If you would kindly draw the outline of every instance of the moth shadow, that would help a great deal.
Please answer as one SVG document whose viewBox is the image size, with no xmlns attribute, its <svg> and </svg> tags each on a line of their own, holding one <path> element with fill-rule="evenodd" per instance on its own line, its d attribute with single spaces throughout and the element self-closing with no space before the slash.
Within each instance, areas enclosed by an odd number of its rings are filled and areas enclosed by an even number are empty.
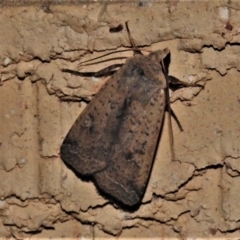
<svg viewBox="0 0 240 240">
<path fill-rule="evenodd" d="M 74 172 L 75 176 L 84 182 L 89 182 L 93 183 L 99 195 L 105 199 L 107 201 L 106 204 L 104 204 L 102 205 L 111 204 L 117 209 L 122 209 L 122 210 L 130 213 L 134 212 L 139 209 L 140 205 L 141 207 L 142 202 L 140 201 L 136 204 L 132 206 L 130 206 L 126 205 L 114 198 L 109 194 L 100 189 L 97 185 L 97 181 L 95 179 L 93 175 L 83 175 L 79 173 L 70 165 L 66 163 L 65 164 L 66 166 Z M 96 206 L 92 206 L 93 208 Z M 85 197 L 88 198 L 88 196 Z"/>
</svg>

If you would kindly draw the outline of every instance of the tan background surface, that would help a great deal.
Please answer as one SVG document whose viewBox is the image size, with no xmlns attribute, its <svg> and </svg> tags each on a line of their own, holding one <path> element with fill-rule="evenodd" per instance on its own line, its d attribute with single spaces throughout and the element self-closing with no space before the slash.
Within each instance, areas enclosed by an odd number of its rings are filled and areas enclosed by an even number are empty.
<svg viewBox="0 0 240 240">
<path fill-rule="evenodd" d="M 240 177 L 240 122 L 240 60 L 240 1 L 162 1 L 156 2 L 147 0 L 140 2 L 103 4 L 98 2 L 70 5 L 47 4 L 35 2 L 34 6 L 26 6 L 26 1 L 20 1 L 18 7 L 13 7 L 8 1 L 1 1 L 0 18 L 0 84 L 0 237 L 27 238 L 45 237 L 88 238 L 140 238 L 204 238 L 231 238 L 240 236 Z M 100 79 L 75 77 L 61 72 L 62 68 L 76 69 L 79 62 L 116 49 L 123 49 L 129 45 L 126 30 L 116 33 L 110 33 L 109 28 L 127 21 L 137 45 L 146 46 L 151 50 L 167 47 L 171 50 L 170 74 L 189 82 L 201 80 L 205 87 L 200 93 L 195 89 L 183 89 L 174 93 L 171 100 L 180 99 L 171 104 L 184 129 L 181 133 L 174 122 L 175 151 L 178 161 L 172 162 L 170 157 L 167 122 L 164 124 L 162 136 L 146 193 L 139 209 L 131 213 L 125 212 L 101 196 L 91 182 L 82 181 L 59 159 L 59 148 L 67 132 L 86 104 L 79 101 L 83 99 L 90 100 L 105 80 Z M 87 68 L 95 71 L 109 65 L 105 63 Z"/>
</svg>

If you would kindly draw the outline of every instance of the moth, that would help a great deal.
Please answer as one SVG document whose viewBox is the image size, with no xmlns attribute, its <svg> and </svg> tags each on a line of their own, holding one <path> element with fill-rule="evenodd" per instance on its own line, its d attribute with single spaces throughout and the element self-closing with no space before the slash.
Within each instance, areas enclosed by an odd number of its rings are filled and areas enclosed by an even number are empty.
<svg viewBox="0 0 240 240">
<path fill-rule="evenodd" d="M 168 86 L 177 88 L 190 85 L 180 81 L 173 77 L 168 77 L 164 64 L 164 59 L 170 54 L 168 49 L 160 50 L 152 52 L 148 55 L 143 55 L 141 51 L 136 48 L 126 22 L 126 27 L 128 31 L 129 37 L 134 49 L 135 55 L 127 59 L 124 65 L 117 71 L 113 75 L 103 86 L 79 116 L 69 131 L 62 144 L 60 150 L 60 155 L 63 161 L 77 173 L 83 176 L 90 176 L 94 181 L 98 189 L 117 202 L 126 206 L 133 206 L 139 204 L 144 194 L 150 174 L 163 123 L 164 115 L 166 106 L 169 101 Z M 88 74 L 90 73 L 77 73 L 72 70 L 63 70 L 67 72 L 80 75 Z M 106 69 L 98 72 L 93 76 L 101 76 Z M 107 68 L 112 71 L 116 65 Z"/>
</svg>

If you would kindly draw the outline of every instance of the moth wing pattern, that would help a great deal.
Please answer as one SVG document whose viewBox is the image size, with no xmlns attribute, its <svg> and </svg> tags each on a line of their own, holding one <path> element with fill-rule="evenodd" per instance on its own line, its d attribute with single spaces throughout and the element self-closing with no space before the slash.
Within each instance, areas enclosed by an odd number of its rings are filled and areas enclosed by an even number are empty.
<svg viewBox="0 0 240 240">
<path fill-rule="evenodd" d="M 126 205 L 131 206 L 139 203 L 144 194 L 152 166 L 165 111 L 166 99 L 165 93 L 166 85 L 166 81 L 158 58 L 157 60 L 150 53 L 148 56 L 138 55 L 128 59 L 124 65 L 107 81 L 80 115 L 75 122 L 64 140 L 60 150 L 61 158 L 79 174 L 93 176 L 99 189 L 111 196 L 116 200 Z"/>
</svg>

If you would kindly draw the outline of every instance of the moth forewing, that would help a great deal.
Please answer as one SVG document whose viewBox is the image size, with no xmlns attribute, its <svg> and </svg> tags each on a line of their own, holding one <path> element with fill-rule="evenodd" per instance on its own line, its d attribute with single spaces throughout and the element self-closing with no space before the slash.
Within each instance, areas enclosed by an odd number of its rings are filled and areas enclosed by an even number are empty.
<svg viewBox="0 0 240 240">
<path fill-rule="evenodd" d="M 139 203 L 143 196 L 148 181 L 158 141 L 160 130 L 162 125 L 166 102 L 165 96 L 166 80 L 159 62 L 162 58 L 163 51 L 157 51 L 146 56 L 138 55 L 128 59 L 124 65 L 107 81 L 75 122 L 64 140 L 60 150 L 61 158 L 77 172 L 82 175 L 90 175 L 94 178 L 99 189 L 111 196 L 117 201 L 130 206 Z"/>
</svg>

